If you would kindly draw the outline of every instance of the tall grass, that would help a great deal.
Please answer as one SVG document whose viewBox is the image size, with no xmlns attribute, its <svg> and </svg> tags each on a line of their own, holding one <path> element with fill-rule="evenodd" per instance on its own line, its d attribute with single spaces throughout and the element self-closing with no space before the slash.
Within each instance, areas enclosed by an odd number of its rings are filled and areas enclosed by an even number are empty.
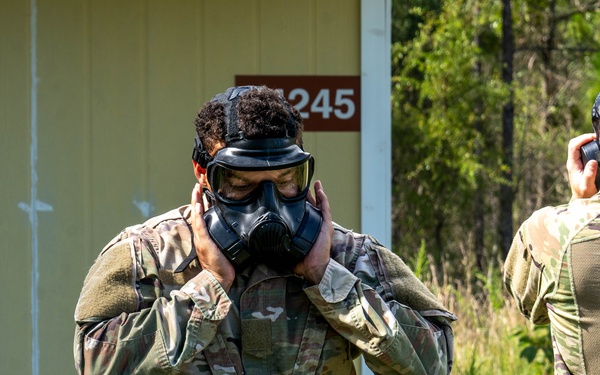
<svg viewBox="0 0 600 375">
<path fill-rule="evenodd" d="M 433 259 L 428 258 L 423 245 L 420 250 L 410 262 L 415 274 L 423 280 L 438 297 L 440 301 L 452 311 L 458 318 L 453 327 L 455 338 L 455 360 L 452 374 L 475 374 L 479 375 L 518 374 L 530 375 L 545 374 L 552 374 L 553 370 L 551 344 L 548 327 L 534 327 L 520 314 L 517 307 L 503 286 L 500 261 L 494 266 L 490 266 L 486 274 L 472 271 L 476 269 L 467 253 L 463 259 L 464 264 L 460 268 L 464 270 L 464 276 L 458 279 L 450 280 L 447 272 L 448 264 L 443 265 L 440 271 L 433 266 Z"/>
</svg>

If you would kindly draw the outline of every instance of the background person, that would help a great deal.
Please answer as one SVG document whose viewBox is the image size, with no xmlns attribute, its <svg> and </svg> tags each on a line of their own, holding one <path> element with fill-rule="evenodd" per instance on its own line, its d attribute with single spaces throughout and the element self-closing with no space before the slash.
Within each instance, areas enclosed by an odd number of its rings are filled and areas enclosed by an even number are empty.
<svg viewBox="0 0 600 375">
<path fill-rule="evenodd" d="M 547 207 L 534 212 L 521 226 L 514 239 L 505 264 L 504 277 L 505 285 L 516 301 L 520 312 L 534 324 L 550 324 L 556 374 L 585 374 L 596 373 L 600 367 L 600 312 L 600 299 L 598 293 L 600 282 L 600 197 L 594 181 L 599 167 L 595 160 L 583 165 L 580 152 L 581 146 L 595 139 L 595 134 L 585 134 L 572 139 L 568 147 L 567 167 L 572 194 L 570 203 L 554 207 Z"/>
</svg>

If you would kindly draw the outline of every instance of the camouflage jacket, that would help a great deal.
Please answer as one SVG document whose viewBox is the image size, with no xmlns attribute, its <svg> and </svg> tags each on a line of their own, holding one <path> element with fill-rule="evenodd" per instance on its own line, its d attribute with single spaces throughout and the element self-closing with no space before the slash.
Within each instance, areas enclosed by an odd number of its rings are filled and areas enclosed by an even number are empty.
<svg viewBox="0 0 600 375">
<path fill-rule="evenodd" d="M 515 299 L 522 314 L 535 324 L 550 324 L 554 353 L 556 374 L 587 374 L 596 373 L 600 367 L 600 301 L 598 294 L 600 283 L 600 219 L 600 195 L 596 195 L 591 198 L 574 200 L 567 205 L 545 208 L 535 212 L 531 217 L 522 224 L 514 239 L 505 264 L 504 281 L 509 291 Z"/>
<path fill-rule="evenodd" d="M 293 374 L 354 374 L 353 359 L 363 353 L 368 366 L 376 373 L 446 374 L 450 371 L 453 354 L 453 338 L 450 322 L 456 318 L 443 307 L 397 256 L 369 236 L 355 234 L 336 225 L 329 264 L 320 285 L 310 285 L 302 278 L 291 273 L 281 273 L 262 265 L 253 266 L 238 274 L 228 294 L 210 273 L 201 270 L 195 260 L 182 274 L 173 272 L 192 250 L 189 206 L 185 206 L 149 220 L 144 224 L 127 228 L 104 248 L 92 266 L 85 280 L 75 312 L 76 329 L 74 343 L 75 366 L 80 374 L 159 374 Z"/>
</svg>

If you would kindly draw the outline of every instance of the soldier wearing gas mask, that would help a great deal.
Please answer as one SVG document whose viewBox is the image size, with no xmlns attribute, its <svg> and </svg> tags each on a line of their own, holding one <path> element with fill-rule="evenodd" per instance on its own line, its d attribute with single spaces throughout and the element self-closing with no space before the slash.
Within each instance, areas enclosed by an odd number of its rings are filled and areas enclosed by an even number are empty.
<svg viewBox="0 0 600 375">
<path fill-rule="evenodd" d="M 232 87 L 203 105 L 196 119 L 196 136 L 192 159 L 197 182 L 189 204 L 126 229 L 104 248 L 87 275 L 76 309 L 75 363 L 79 373 L 288 374 L 355 374 L 354 361 L 361 354 L 374 373 L 449 374 L 453 356 L 453 337 L 450 325 L 454 318 L 403 263 L 401 259 L 369 236 L 352 232 L 332 222 L 328 199 L 319 180 L 310 192 L 314 160 L 302 147 L 302 120 L 298 112 L 276 91 L 261 86 Z"/>
</svg>

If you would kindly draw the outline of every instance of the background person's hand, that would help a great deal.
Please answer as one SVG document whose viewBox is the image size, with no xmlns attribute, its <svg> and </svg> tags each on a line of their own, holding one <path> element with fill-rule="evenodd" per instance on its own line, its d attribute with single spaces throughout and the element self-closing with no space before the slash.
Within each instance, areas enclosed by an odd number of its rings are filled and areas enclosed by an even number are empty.
<svg viewBox="0 0 600 375">
<path fill-rule="evenodd" d="M 589 133 L 574 138 L 569 141 L 568 150 L 568 156 L 566 165 L 572 194 L 572 199 L 584 198 L 588 198 L 594 195 L 598 190 L 595 185 L 595 177 L 598 170 L 598 164 L 596 160 L 589 161 L 584 167 L 581 155 L 581 146 L 595 139 L 595 134 Z"/>
<path fill-rule="evenodd" d="M 192 218 L 192 226 L 195 248 L 198 259 L 202 269 L 209 271 L 217 280 L 226 292 L 228 292 L 235 278 L 235 270 L 232 265 L 222 253 L 221 251 L 210 237 L 204 219 L 204 210 L 200 185 L 196 184 L 193 190 L 191 200 Z"/>
<path fill-rule="evenodd" d="M 305 277 L 310 282 L 314 284 L 320 283 L 330 259 L 331 248 L 333 233 L 333 225 L 329 202 L 322 185 L 321 181 L 316 181 L 314 185 L 315 196 L 309 195 L 308 201 L 321 210 L 323 220 L 318 237 L 310 251 L 303 260 L 294 267 L 294 272 Z"/>
</svg>

